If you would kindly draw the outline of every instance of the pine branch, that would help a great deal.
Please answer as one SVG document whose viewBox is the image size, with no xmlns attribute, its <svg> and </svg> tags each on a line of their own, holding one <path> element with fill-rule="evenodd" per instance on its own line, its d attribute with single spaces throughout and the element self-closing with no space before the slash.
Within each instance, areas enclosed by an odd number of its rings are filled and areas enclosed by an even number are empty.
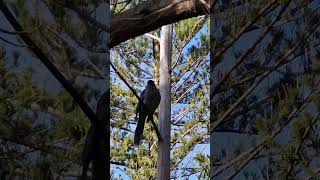
<svg viewBox="0 0 320 180">
<path fill-rule="evenodd" d="M 90 119 L 91 123 L 94 123 L 97 119 L 95 114 L 86 102 L 81 96 L 79 93 L 72 85 L 59 71 L 56 67 L 43 52 L 26 33 L 20 33 L 18 34 L 28 46 L 30 50 L 34 53 L 54 76 L 63 86 L 67 91 L 73 98 L 77 103 L 85 114 Z M 17 32 L 25 32 L 21 26 L 2 0 L 0 0 L 0 8 L 3 13 L 7 19 L 13 27 Z"/>
<path fill-rule="evenodd" d="M 289 58 L 298 48 L 303 46 L 306 42 L 305 40 L 303 43 L 300 43 L 293 48 L 286 54 L 281 58 L 278 61 L 272 68 L 262 74 L 262 77 L 252 84 L 250 88 L 248 88 L 246 92 L 233 104 L 232 105 L 218 120 L 211 123 L 210 129 L 210 133 L 211 133 L 227 118 L 242 101 L 254 90 L 255 90 L 258 85 L 272 72 L 281 64 L 285 62 L 287 58 Z M 313 29 L 309 32 L 305 38 L 307 40 L 313 34 L 315 30 L 317 30 L 320 25 L 320 21 L 319 23 L 315 25 Z"/>
<path fill-rule="evenodd" d="M 217 90 L 221 85 L 223 83 L 227 81 L 233 71 L 237 68 L 245 61 L 249 54 L 253 52 L 254 50 L 267 35 L 272 29 L 275 23 L 279 21 L 282 15 L 285 11 L 290 3 L 287 3 L 281 10 L 278 15 L 273 21 L 267 28 L 259 38 L 247 49 L 245 53 L 241 55 L 241 56 L 237 62 L 228 72 L 217 84 L 213 91 L 211 96 L 213 96 L 215 95 Z"/>
<path fill-rule="evenodd" d="M 273 0 L 262 9 L 260 11 L 257 15 L 252 21 L 248 22 L 246 26 L 243 27 L 235 37 L 235 38 L 232 39 L 230 43 L 215 56 L 210 69 L 213 69 L 217 64 L 221 62 L 221 60 L 219 60 L 224 53 L 235 44 L 240 37 L 247 32 L 248 28 L 252 26 L 272 7 L 273 8 L 270 10 L 274 10 L 277 6 L 271 7 L 275 4 L 276 4 L 278 0 Z"/>
<path fill-rule="evenodd" d="M 297 146 L 294 152 L 294 157 L 297 157 L 302 146 L 304 142 L 304 141 L 307 137 L 312 129 L 313 125 L 315 124 L 319 117 L 320 113 L 318 113 L 311 122 L 310 126 L 307 127 L 304 132 L 302 137 L 301 138 L 299 145 Z M 288 180 L 290 176 L 294 166 L 296 163 L 297 159 L 293 159 L 289 161 L 291 162 L 290 163 L 287 169 L 286 179 L 287 178 Z"/>
<path fill-rule="evenodd" d="M 242 153 L 235 158 L 234 158 L 226 164 L 216 170 L 212 176 L 213 177 L 217 176 L 218 175 L 239 161 L 246 157 L 247 157 L 236 171 L 229 176 L 231 178 L 233 177 L 245 167 L 255 156 L 262 148 L 267 142 L 267 141 L 275 138 L 292 120 L 300 113 L 310 105 L 311 101 L 312 94 L 316 92 L 313 90 L 315 89 L 311 90 L 303 101 L 302 105 L 299 107 L 293 110 L 287 117 L 284 123 L 277 129 L 276 129 L 274 133 L 270 136 L 265 137 L 259 144 L 254 147 L 251 148 L 247 151 Z M 314 118 L 318 118 L 320 114 L 320 113 L 317 113 L 314 117 Z M 320 80 L 315 83 L 316 87 L 320 81 Z M 259 150 L 257 152 L 257 149 L 261 149 Z"/>
</svg>

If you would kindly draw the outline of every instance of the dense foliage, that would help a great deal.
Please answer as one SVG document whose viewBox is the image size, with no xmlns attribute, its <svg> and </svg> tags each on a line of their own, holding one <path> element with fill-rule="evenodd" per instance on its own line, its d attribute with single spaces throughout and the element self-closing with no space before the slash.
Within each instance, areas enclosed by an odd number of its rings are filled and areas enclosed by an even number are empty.
<svg viewBox="0 0 320 180">
<path fill-rule="evenodd" d="M 320 14 L 319 7 L 320 1 L 293 0 L 279 1 L 267 1 L 261 0 L 244 3 L 217 3 L 211 19 L 211 43 L 212 47 L 211 76 L 211 124 L 210 128 L 211 136 L 211 178 L 223 177 L 227 179 L 235 178 L 246 179 L 293 179 L 319 177 L 319 148 L 318 144 L 319 138 L 319 91 L 320 87 L 319 64 L 319 20 Z"/>
</svg>

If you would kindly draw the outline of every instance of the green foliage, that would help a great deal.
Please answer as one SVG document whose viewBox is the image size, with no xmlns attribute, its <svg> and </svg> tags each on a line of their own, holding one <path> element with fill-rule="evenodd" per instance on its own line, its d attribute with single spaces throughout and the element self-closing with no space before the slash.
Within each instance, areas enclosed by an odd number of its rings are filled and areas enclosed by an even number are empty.
<svg viewBox="0 0 320 180">
<path fill-rule="evenodd" d="M 81 170 L 80 161 L 80 156 L 83 149 L 84 140 L 90 125 L 89 121 L 69 94 L 59 86 L 52 76 L 32 53 L 22 48 L 16 48 L 13 52 L 4 45 L 0 52 L 0 130 L 1 146 L 0 173 L 7 169 L 13 178 L 44 179 L 68 178 L 70 176 L 78 176 Z M 17 19 L 35 42 L 66 77 L 74 84 L 86 101 L 95 104 L 97 94 L 101 94 L 100 90 L 86 82 L 86 77 L 91 77 L 90 82 L 105 83 L 100 76 L 90 68 L 85 54 L 79 54 L 87 50 L 87 57 L 99 67 L 105 59 L 95 56 L 96 48 L 101 46 L 102 41 L 98 39 L 103 33 L 97 27 L 78 16 L 72 9 L 76 9 L 94 18 L 98 7 L 104 2 L 100 0 L 80 1 L 72 1 L 69 7 L 61 6 L 58 1 L 46 0 L 39 0 L 25 1 L 18 0 L 8 2 Z M 18 38 L 18 43 L 22 41 Z M 80 53 L 78 48 L 82 48 Z"/>
<path fill-rule="evenodd" d="M 215 147 L 215 156 L 212 160 L 214 165 L 213 172 L 222 169 L 221 173 L 210 178 L 223 178 L 231 174 L 236 179 L 296 179 L 302 177 L 314 176 L 314 171 L 320 168 L 316 161 L 319 157 L 319 134 L 318 130 L 319 120 L 318 114 L 319 110 L 319 60 L 319 30 L 312 32 L 318 22 L 319 16 L 318 8 L 313 7 L 309 1 L 282 1 L 277 5 L 273 5 L 262 16 L 257 15 L 272 1 L 260 0 L 243 3 L 239 1 L 228 1 L 217 3 L 213 15 L 214 23 L 211 23 L 213 54 L 211 74 L 213 92 L 210 101 L 212 122 L 216 122 L 228 113 L 226 117 L 212 133 L 211 137 L 218 145 L 223 144 L 221 148 Z M 275 19 L 281 8 L 290 2 L 289 6 L 272 28 L 267 32 L 268 27 Z M 228 49 L 218 57 L 216 56 L 224 49 Z M 257 153 L 254 148 L 262 148 Z M 253 26 L 245 27 L 251 23 Z"/>
<path fill-rule="evenodd" d="M 0 78 L 1 90 L 0 101 L 0 121 L 1 137 L 4 137 L 17 144 L 11 146 L 15 149 L 1 150 L 2 153 L 17 153 L 7 160 L 1 160 L 1 163 L 9 163 L 10 169 L 14 176 L 19 176 L 19 167 L 15 162 L 10 159 L 23 158 L 23 165 L 31 168 L 31 170 L 26 172 L 29 177 L 45 177 L 44 179 L 52 178 L 52 174 L 51 168 L 56 169 L 58 173 L 60 164 L 66 163 L 70 160 L 77 162 L 81 151 L 83 147 L 77 145 L 82 144 L 89 125 L 88 120 L 77 106 L 70 106 L 71 97 L 64 91 L 56 96 L 49 94 L 32 80 L 33 72 L 31 68 L 19 69 L 9 69 L 5 67 L 8 62 L 8 58 L 4 55 L 2 50 L 2 55 L 0 61 L 0 69 L 1 73 Z M 74 144 L 76 151 L 70 150 L 67 154 L 60 151 L 55 152 L 49 156 L 42 157 L 37 155 L 36 151 L 31 151 L 27 148 L 36 148 L 40 150 L 51 146 L 55 147 L 55 144 L 65 143 L 70 145 Z M 23 147 L 18 143 L 25 141 Z M 4 140 L 1 145 L 7 144 Z M 20 147 L 19 151 L 13 150 Z M 41 164 L 34 164 L 36 162 Z"/>
</svg>

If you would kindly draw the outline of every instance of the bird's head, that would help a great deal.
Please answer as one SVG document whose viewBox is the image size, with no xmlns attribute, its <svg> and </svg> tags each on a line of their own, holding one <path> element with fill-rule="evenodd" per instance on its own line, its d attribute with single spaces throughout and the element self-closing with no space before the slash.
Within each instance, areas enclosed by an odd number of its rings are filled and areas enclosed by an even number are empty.
<svg viewBox="0 0 320 180">
<path fill-rule="evenodd" d="M 154 81 L 153 80 L 149 80 L 147 83 L 147 86 L 153 88 L 157 88 L 157 86 L 156 86 Z"/>
<path fill-rule="evenodd" d="M 148 87 L 159 88 L 159 84 L 158 81 L 156 85 L 155 81 L 151 80 L 150 80 L 147 82 L 147 85 Z"/>
<path fill-rule="evenodd" d="M 153 80 L 149 80 L 147 83 L 148 86 L 154 86 L 155 84 Z"/>
</svg>

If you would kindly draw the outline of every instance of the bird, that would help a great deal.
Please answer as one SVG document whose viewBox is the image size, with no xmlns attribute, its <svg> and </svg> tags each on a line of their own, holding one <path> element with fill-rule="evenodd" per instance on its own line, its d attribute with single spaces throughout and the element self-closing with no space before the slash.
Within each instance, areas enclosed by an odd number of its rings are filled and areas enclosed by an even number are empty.
<svg viewBox="0 0 320 180">
<path fill-rule="evenodd" d="M 161 100 L 161 96 L 159 90 L 156 86 L 154 82 L 155 81 L 149 80 L 145 88 L 141 93 L 140 98 L 142 100 L 143 104 L 139 101 L 136 108 L 136 119 L 138 119 L 138 121 L 135 132 L 134 137 L 134 144 L 138 146 L 140 143 L 143 137 L 143 133 L 145 121 L 147 117 L 152 118 L 152 117 L 159 105 Z"/>
</svg>

